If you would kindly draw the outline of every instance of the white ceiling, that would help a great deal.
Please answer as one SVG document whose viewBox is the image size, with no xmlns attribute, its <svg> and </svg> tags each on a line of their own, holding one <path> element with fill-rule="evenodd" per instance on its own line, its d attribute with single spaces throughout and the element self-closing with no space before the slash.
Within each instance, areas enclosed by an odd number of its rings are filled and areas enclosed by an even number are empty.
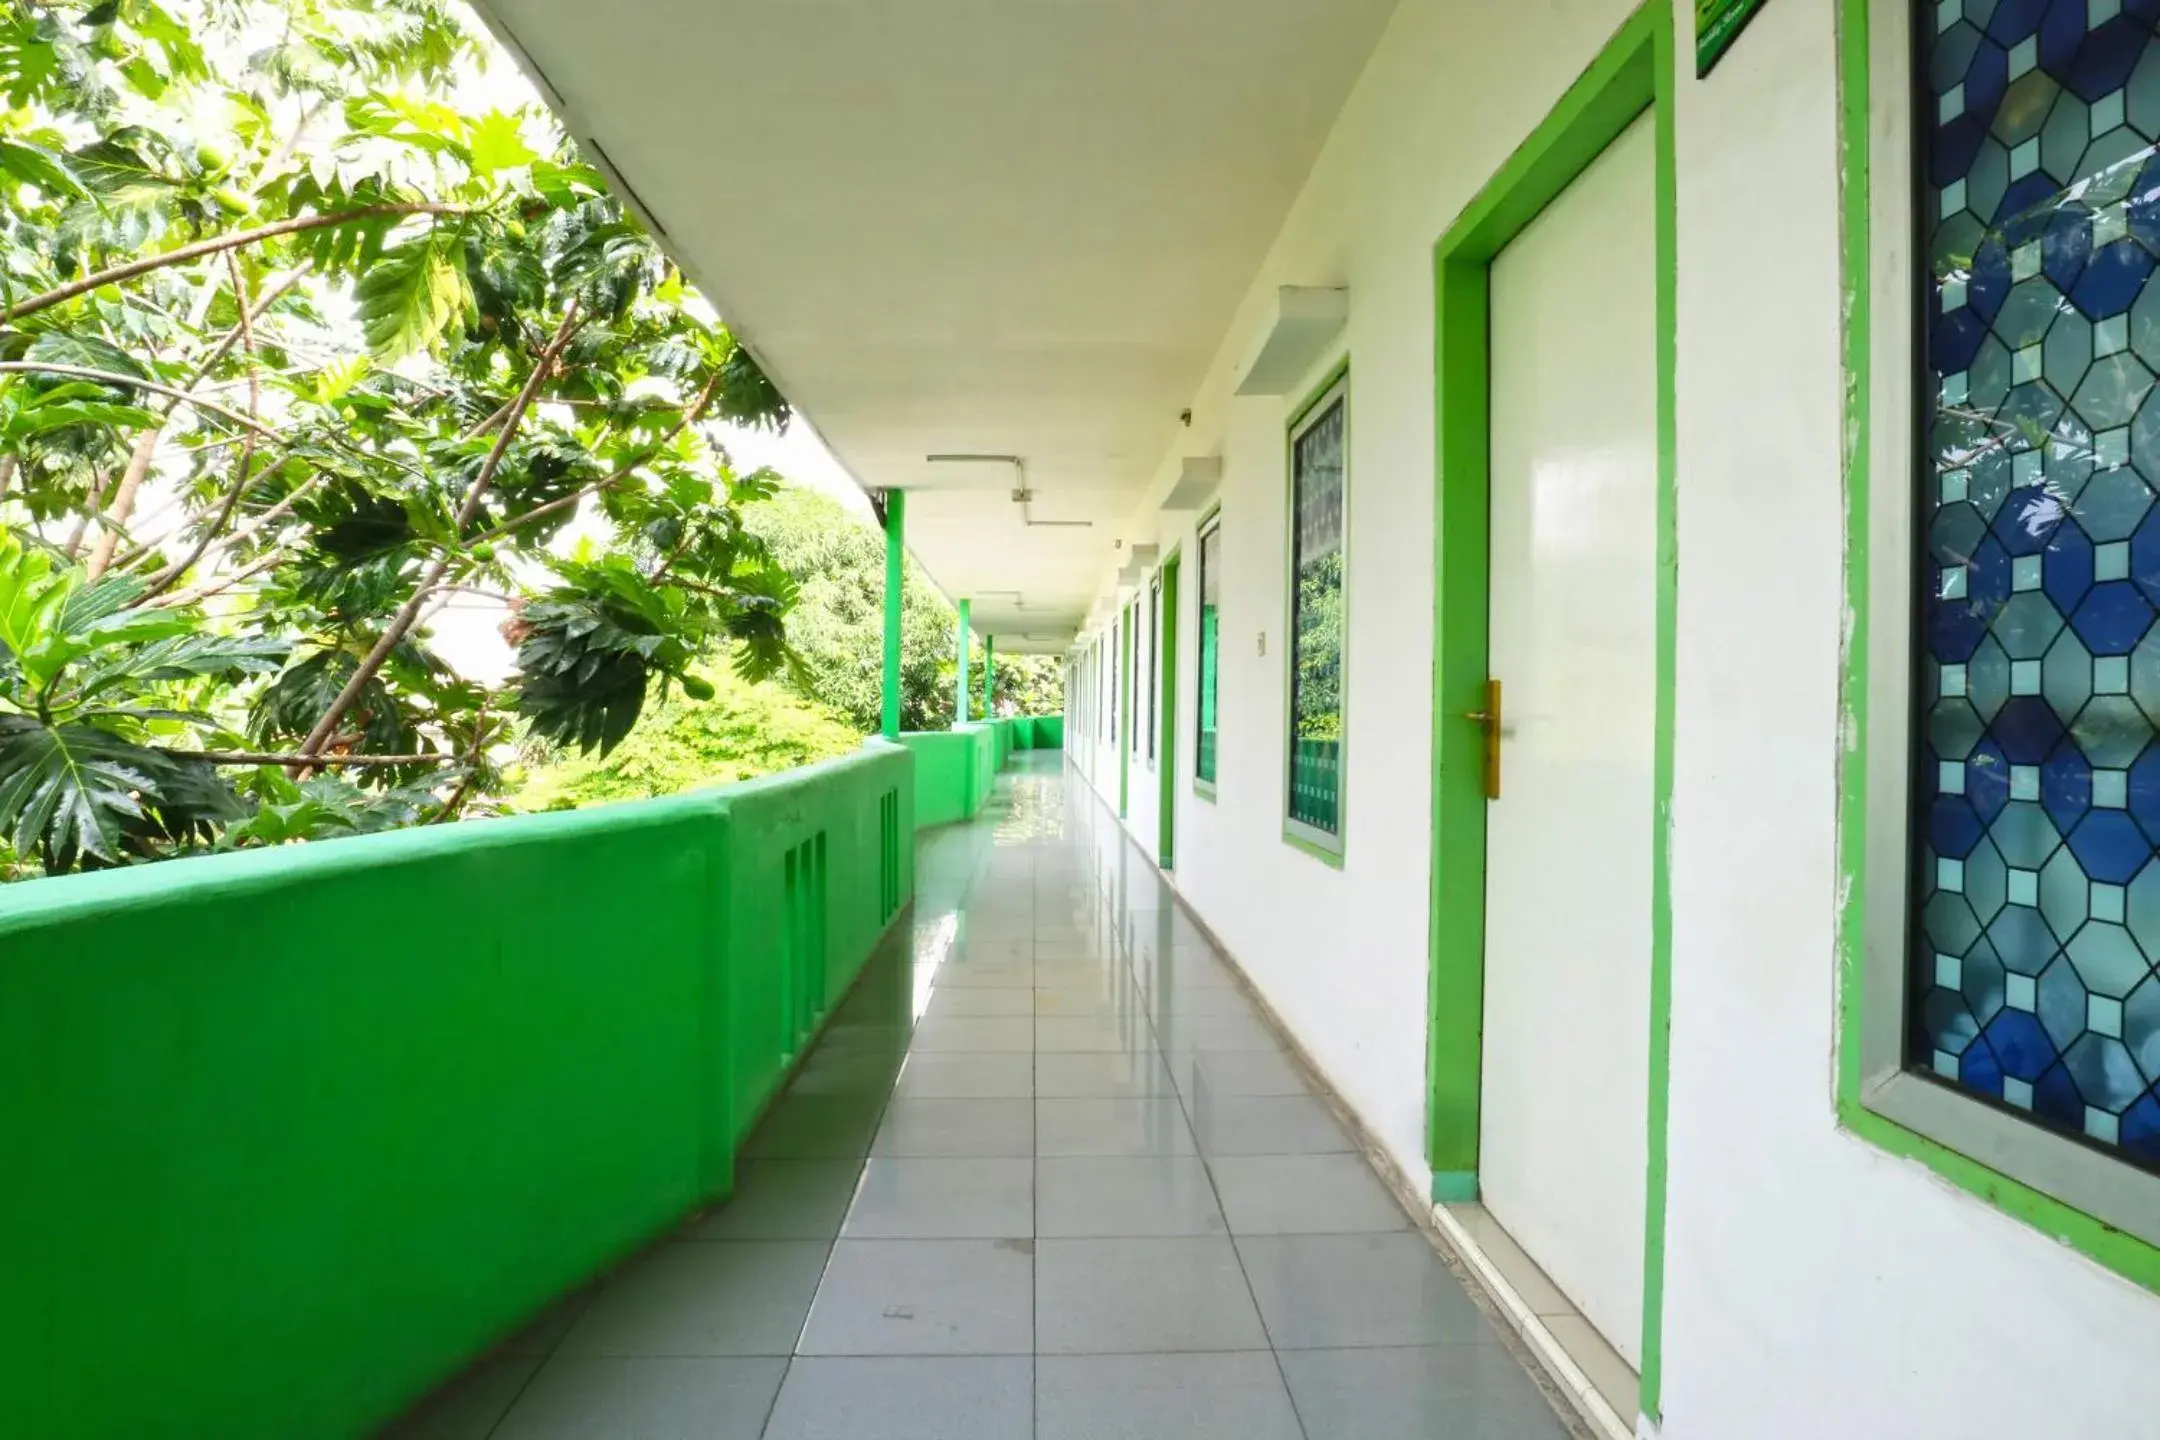
<svg viewBox="0 0 2160 1440">
<path fill-rule="evenodd" d="M 977 623 L 1008 649 L 1060 650 L 1076 630 L 1218 344 L 1395 0 L 483 0 L 482 8 L 575 133 L 599 148 L 687 270 L 862 486 L 909 489 L 909 546 L 948 595 L 973 597 Z M 1018 481 L 1009 465 L 927 465 L 940 452 L 1024 456 L 1036 520 L 1092 520 L 1092 528 L 1027 527 L 1008 495 Z"/>
</svg>

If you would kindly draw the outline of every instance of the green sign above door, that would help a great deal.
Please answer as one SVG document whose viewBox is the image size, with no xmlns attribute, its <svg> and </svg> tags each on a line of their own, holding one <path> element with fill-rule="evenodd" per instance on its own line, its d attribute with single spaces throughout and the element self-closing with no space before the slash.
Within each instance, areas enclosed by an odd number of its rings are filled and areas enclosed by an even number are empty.
<svg viewBox="0 0 2160 1440">
<path fill-rule="evenodd" d="M 1707 75 L 1741 31 L 1762 7 L 1766 0 L 1695 0 L 1697 72 L 1698 79 Z"/>
</svg>

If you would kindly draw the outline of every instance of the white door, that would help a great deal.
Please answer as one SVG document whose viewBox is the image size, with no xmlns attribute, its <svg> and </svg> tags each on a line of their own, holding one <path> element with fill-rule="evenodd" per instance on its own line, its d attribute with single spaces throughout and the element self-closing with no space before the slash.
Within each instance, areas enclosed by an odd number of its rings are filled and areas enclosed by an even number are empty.
<svg viewBox="0 0 2160 1440">
<path fill-rule="evenodd" d="M 1653 128 L 1644 115 L 1502 253 L 1491 270 L 1491 674 L 1503 683 L 1502 797 L 1489 805 L 1486 962 L 1480 1186 L 1485 1205 L 1618 1350 L 1639 1366 L 1643 1252 L 1653 783 L 1656 430 Z"/>
</svg>

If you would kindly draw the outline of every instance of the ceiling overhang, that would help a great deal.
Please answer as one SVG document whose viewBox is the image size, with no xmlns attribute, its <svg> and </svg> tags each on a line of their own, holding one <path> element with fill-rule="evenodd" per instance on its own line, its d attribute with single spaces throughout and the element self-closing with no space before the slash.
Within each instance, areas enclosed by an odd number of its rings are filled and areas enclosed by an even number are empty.
<svg viewBox="0 0 2160 1440">
<path fill-rule="evenodd" d="M 992 0 L 480 0 L 485 16 L 556 109 L 861 486 L 909 491 L 909 546 L 948 596 L 972 598 L 977 625 L 1010 650 L 1061 649 L 1079 628 L 1160 463 L 1177 442 L 1181 418 L 1395 0 L 1111 0 L 1053 4 Z"/>
</svg>

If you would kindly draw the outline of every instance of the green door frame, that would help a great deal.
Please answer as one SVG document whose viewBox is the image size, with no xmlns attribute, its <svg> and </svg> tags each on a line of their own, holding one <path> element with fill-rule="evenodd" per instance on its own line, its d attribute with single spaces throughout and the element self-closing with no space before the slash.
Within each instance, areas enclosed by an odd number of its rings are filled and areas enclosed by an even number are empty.
<svg viewBox="0 0 2160 1440">
<path fill-rule="evenodd" d="M 1158 865 L 1164 870 L 1174 869 L 1174 847 L 1177 755 L 1177 727 L 1179 579 L 1180 556 L 1174 548 L 1160 569 L 1160 613 L 1157 624 L 1160 659 L 1158 739 Z"/>
<path fill-rule="evenodd" d="M 1478 1198 L 1485 925 L 1486 808 L 1482 730 L 1464 716 L 1481 708 L 1488 674 L 1489 609 L 1490 389 L 1489 280 L 1492 261 L 1645 110 L 1655 115 L 1657 454 L 1655 723 L 1651 844 L 1651 976 L 1641 1404 L 1653 1419 L 1660 1414 L 1671 932 L 1669 834 L 1672 782 L 1676 573 L 1675 452 L 1676 181 L 1672 103 L 1675 88 L 1673 0 L 1646 0 L 1440 238 L 1435 247 L 1435 418 L 1436 444 L 1434 768 L 1430 938 L 1428 1151 L 1436 1203 Z"/>
<path fill-rule="evenodd" d="M 1128 604 L 1123 610 L 1120 620 L 1120 662 L 1117 680 L 1120 690 L 1119 721 L 1115 738 L 1118 748 L 1119 782 L 1118 816 L 1121 820 L 1127 817 L 1129 799 L 1129 778 L 1131 751 L 1130 738 L 1133 732 L 1134 664 L 1133 646 L 1134 636 L 1134 617 L 1132 605 Z"/>
</svg>

